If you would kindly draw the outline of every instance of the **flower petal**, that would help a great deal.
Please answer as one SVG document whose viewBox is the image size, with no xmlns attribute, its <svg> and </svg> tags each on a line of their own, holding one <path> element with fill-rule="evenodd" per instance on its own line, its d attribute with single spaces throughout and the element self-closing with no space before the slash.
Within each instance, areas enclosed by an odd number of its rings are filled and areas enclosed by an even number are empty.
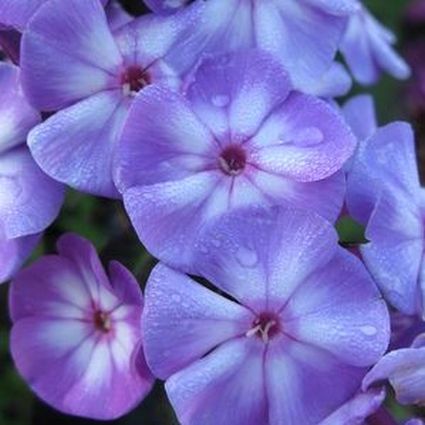
<svg viewBox="0 0 425 425">
<path fill-rule="evenodd" d="M 250 339 L 244 338 L 227 342 L 202 359 L 197 361 L 185 369 L 171 376 L 166 383 L 166 391 L 181 423 L 185 425 L 229 425 L 255 425 L 262 424 L 267 417 L 267 403 L 264 388 L 264 375 L 263 366 L 264 344 L 258 339 Z"/>
<path fill-rule="evenodd" d="M 366 418 L 377 411 L 385 399 L 385 391 L 379 388 L 370 390 L 364 393 L 360 392 L 320 423 L 319 425 L 338 425 L 342 424 L 347 425 L 356 425 L 363 424 Z"/>
<path fill-rule="evenodd" d="M 41 235 L 34 235 L 18 238 L 8 239 L 0 232 L 0 284 L 12 278 L 15 273 L 19 269 L 35 247 L 39 241 Z"/>
<path fill-rule="evenodd" d="M 301 182 L 321 180 L 333 174 L 341 168 L 345 161 L 353 154 L 356 144 L 354 136 L 337 111 L 323 101 L 312 97 L 297 93 L 293 93 L 284 104 L 269 117 L 255 137 L 247 143 L 255 150 L 248 160 L 264 171 L 278 174 Z"/>
<path fill-rule="evenodd" d="M 315 347 L 303 344 L 288 338 L 280 337 L 269 344 L 265 359 L 266 391 L 268 395 L 269 419 L 271 425 L 283 425 L 297 423 L 305 425 L 316 425 L 349 399 L 359 387 L 365 370 L 346 365 L 329 354 Z"/>
<path fill-rule="evenodd" d="M 365 377 L 363 383 L 364 389 L 369 388 L 372 384 L 388 379 L 395 390 L 397 400 L 402 404 L 423 404 L 425 397 L 425 348 L 406 348 L 393 351 L 384 356 Z"/>
<path fill-rule="evenodd" d="M 2 0 L 0 3 L 0 24 L 4 25 L 7 27 L 13 27 L 21 31 L 24 30 L 27 23 L 30 18 L 37 10 L 46 0 L 28 0 L 24 1 L 10 0 Z"/>
<path fill-rule="evenodd" d="M 26 147 L 22 146 L 8 151 L 0 156 L 0 215 L 6 237 L 10 239 L 33 234 L 41 232 L 51 224 L 58 214 L 64 198 L 64 187 L 47 176 L 42 172 L 34 161 Z"/>
<path fill-rule="evenodd" d="M 250 178 L 251 183 L 259 190 L 271 205 L 284 205 L 293 206 L 312 211 L 317 213 L 331 222 L 335 222 L 341 211 L 344 200 L 346 186 L 343 172 L 339 172 L 325 179 L 313 182 L 300 182 L 289 179 L 282 176 L 255 169 Z"/>
<path fill-rule="evenodd" d="M 263 121 L 279 103 L 283 102 L 291 89 L 291 84 L 285 70 L 273 56 L 265 52 L 253 50 L 247 50 L 237 53 L 229 54 L 209 59 L 204 59 L 195 74 L 193 83 L 188 86 L 187 93 L 188 97 L 195 111 L 213 130 L 219 139 L 225 138 L 233 143 L 245 140 L 254 135 Z M 224 109 L 228 122 L 228 128 L 224 129 L 218 128 L 207 116 L 211 114 L 210 109 L 217 110 Z"/>
<path fill-rule="evenodd" d="M 163 379 L 191 364 L 220 344 L 230 339 L 244 334 L 249 329 L 254 317 L 250 311 L 239 305 L 205 288 L 184 275 L 160 264 L 153 271 L 148 281 L 146 292 L 146 302 L 143 315 L 143 323 L 145 347 L 145 351 L 148 363 L 155 375 Z"/>
<path fill-rule="evenodd" d="M 110 197 L 119 197 L 118 193 L 112 180 L 112 157 L 118 142 L 118 138 L 127 115 L 128 107 L 128 101 L 122 97 L 120 92 L 115 90 L 100 93 L 59 112 L 32 130 L 29 136 L 28 142 L 32 155 L 41 168 L 53 178 L 79 190 L 93 194 Z"/>
<path fill-rule="evenodd" d="M 227 187 L 219 188 L 221 176 L 213 172 L 202 172 L 181 180 L 173 181 L 147 186 L 140 186 L 127 190 L 124 194 L 125 207 L 141 241 L 153 255 L 170 265 L 188 271 L 194 269 L 192 260 L 194 240 L 199 232 L 200 228 L 212 218 L 224 212 L 227 207 Z"/>
<path fill-rule="evenodd" d="M 387 348 L 390 335 L 389 312 L 374 283 L 359 259 L 341 248 L 338 248 L 336 255 L 325 267 L 312 273 L 296 291 L 282 313 L 282 320 L 285 332 L 302 342 L 327 350 L 344 363 L 359 367 L 366 367 L 372 365 L 383 355 Z"/>
<path fill-rule="evenodd" d="M 22 91 L 20 80 L 20 73 L 19 68 L 7 63 L 0 63 L 0 153 L 5 151 L 10 148 L 16 146 L 25 142 L 28 133 L 34 126 L 40 122 L 41 118 L 39 113 L 29 105 Z"/>
<path fill-rule="evenodd" d="M 382 190 L 388 187 L 400 187 L 416 199 L 419 189 L 419 182 L 413 132 L 409 123 L 395 122 L 377 130 L 372 137 L 360 143 L 347 178 L 347 206 L 351 215 L 362 224 L 367 223 Z"/>
<path fill-rule="evenodd" d="M 253 13 L 257 45 L 275 54 L 288 70 L 296 88 L 301 89 L 312 82 L 325 73 L 334 58 L 339 41 L 345 26 L 345 17 L 332 15 L 323 12 L 320 8 L 298 1 L 291 0 L 284 2 L 263 2 L 260 7 L 255 7 Z M 299 52 L 301 48 L 303 52 L 301 61 Z"/>
<path fill-rule="evenodd" d="M 60 0 L 53 0 L 45 3 L 36 15 L 30 22 L 23 36 L 22 43 L 21 62 L 23 83 L 26 94 L 33 105 L 42 110 L 56 110 L 70 105 L 77 101 L 110 87 L 117 77 L 122 61 L 120 53 L 111 35 L 103 8 L 98 0 L 71 0 L 64 2 Z"/>
<path fill-rule="evenodd" d="M 199 170 L 205 169 L 211 160 L 209 156 L 215 148 L 215 142 L 211 133 L 199 120 L 190 109 L 186 100 L 181 96 L 165 88 L 156 86 L 150 86 L 145 89 L 137 96 L 132 105 L 125 125 L 116 157 L 115 181 L 119 189 L 123 191 L 134 186 L 152 184 L 184 178 Z"/>
<path fill-rule="evenodd" d="M 368 269 L 374 278 L 388 302 L 405 314 L 417 314 L 421 307 L 418 282 L 424 248 L 423 231 L 423 226 L 420 209 L 415 200 L 403 190 L 396 186 L 382 193 L 372 214 L 366 229 L 366 238 L 371 242 L 361 247 L 362 256 Z"/>
<path fill-rule="evenodd" d="M 373 135 L 377 130 L 378 126 L 374 102 L 372 97 L 368 95 L 360 95 L 353 97 L 344 104 L 343 111 L 345 117 L 356 136 L 360 141 L 364 141 Z"/>
<path fill-rule="evenodd" d="M 279 308 L 285 303 L 296 288 L 312 271 L 326 264 L 332 256 L 336 248 L 337 236 L 331 225 L 317 215 L 300 210 L 287 208 L 275 208 L 266 210 L 253 208 L 238 210 L 224 216 L 203 231 L 197 242 L 197 253 L 195 263 L 198 273 L 229 294 L 259 313 L 267 306 L 268 309 Z"/>
</svg>

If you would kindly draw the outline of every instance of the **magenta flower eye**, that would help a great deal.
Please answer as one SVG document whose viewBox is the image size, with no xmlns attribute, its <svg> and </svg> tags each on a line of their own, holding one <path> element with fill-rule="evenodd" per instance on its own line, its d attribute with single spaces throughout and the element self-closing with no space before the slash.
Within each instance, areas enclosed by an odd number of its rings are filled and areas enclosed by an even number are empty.
<svg viewBox="0 0 425 425">
<path fill-rule="evenodd" d="M 245 151 L 242 146 L 238 145 L 228 145 L 221 153 L 219 159 L 219 165 L 222 171 L 226 174 L 232 176 L 236 176 L 242 173 L 246 165 L 247 159 Z"/>
<path fill-rule="evenodd" d="M 145 87 L 152 83 L 152 78 L 148 71 L 149 70 L 145 70 L 140 66 L 133 66 L 128 67 L 121 75 L 121 85 L 122 83 L 124 93 L 132 94 L 136 94 Z"/>
<path fill-rule="evenodd" d="M 93 319 L 94 325 L 96 330 L 107 334 L 108 333 L 113 330 L 112 323 L 110 315 L 110 313 L 102 311 L 103 310 L 96 310 L 93 314 Z"/>
<path fill-rule="evenodd" d="M 260 313 L 255 319 L 252 324 L 252 328 L 246 332 L 246 336 L 251 337 L 256 336 L 261 338 L 264 343 L 268 343 L 270 339 L 271 339 L 278 335 L 281 330 L 281 320 L 278 314 L 271 313 L 265 312 L 267 313 Z"/>
</svg>

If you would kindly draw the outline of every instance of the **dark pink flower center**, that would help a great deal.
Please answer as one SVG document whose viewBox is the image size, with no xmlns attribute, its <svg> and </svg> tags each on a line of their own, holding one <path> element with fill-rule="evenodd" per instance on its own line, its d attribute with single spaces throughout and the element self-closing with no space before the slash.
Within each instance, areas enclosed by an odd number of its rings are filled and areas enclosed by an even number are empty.
<svg viewBox="0 0 425 425">
<path fill-rule="evenodd" d="M 93 318 L 94 324 L 96 329 L 104 333 L 108 333 L 111 329 L 111 321 L 108 313 L 104 312 L 100 310 L 96 310 L 94 313 Z"/>
<path fill-rule="evenodd" d="M 265 312 L 258 315 L 252 324 L 252 328 L 246 333 L 246 336 L 249 337 L 255 336 L 262 339 L 264 343 L 270 342 L 268 341 L 273 338 L 279 333 L 281 329 L 281 325 L 279 316 L 274 313 Z"/>
<path fill-rule="evenodd" d="M 136 65 L 128 67 L 122 74 L 121 77 L 121 83 L 125 90 L 131 93 L 135 93 L 139 91 L 151 83 L 151 77 L 149 73 L 145 70 L 144 70 L 139 66 Z"/>
<path fill-rule="evenodd" d="M 239 175 L 245 168 L 247 159 L 246 154 L 242 146 L 238 145 L 228 145 L 221 153 L 219 159 L 219 164 L 220 168 L 225 174 L 233 176 Z"/>
</svg>

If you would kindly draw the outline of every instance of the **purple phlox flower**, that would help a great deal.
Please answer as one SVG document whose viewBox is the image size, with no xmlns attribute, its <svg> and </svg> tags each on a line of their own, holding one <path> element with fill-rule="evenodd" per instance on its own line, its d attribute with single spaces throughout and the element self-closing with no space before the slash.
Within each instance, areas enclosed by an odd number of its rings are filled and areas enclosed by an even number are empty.
<svg viewBox="0 0 425 425">
<path fill-rule="evenodd" d="M 0 25 L 15 29 L 22 32 L 24 31 L 30 19 L 47 0 L 0 0 Z M 105 5 L 109 0 L 99 0 Z M 69 0 L 62 0 L 64 5 Z"/>
<path fill-rule="evenodd" d="M 201 54 L 210 54 L 227 53 L 252 48 L 259 48 L 271 52 L 287 69 L 295 87 L 301 91 L 322 96 L 339 95 L 343 94 L 351 87 L 350 78 L 340 65 L 333 65 L 334 58 L 347 23 L 348 16 L 356 11 L 360 6 L 357 0 L 330 1 L 320 0 L 274 0 L 259 2 L 244 0 L 197 0 L 173 15 L 173 17 L 189 9 L 197 9 L 201 16 L 194 30 L 187 39 L 181 51 L 175 52 L 186 60 L 186 68 L 191 68 L 198 60 Z M 189 2 L 152 0 L 147 3 L 156 11 L 170 12 L 170 6 L 180 6 Z"/>
<path fill-rule="evenodd" d="M 172 24 L 159 16 L 143 16 L 111 33 L 104 10 L 98 0 L 52 0 L 41 7 L 28 26 L 22 41 L 22 68 L 24 88 L 30 102 L 42 111 L 59 111 L 31 132 L 28 141 L 31 152 L 42 169 L 53 178 L 79 190 L 103 196 L 114 197 L 119 196 L 112 181 L 112 156 L 118 141 L 122 126 L 135 93 L 152 84 L 165 84 L 176 89 L 181 84 L 178 76 L 164 58 L 169 50 L 174 48 L 180 33 L 190 27 L 185 15 L 173 18 Z"/>
<path fill-rule="evenodd" d="M 385 355 L 372 369 L 365 377 L 363 383 L 363 388 L 369 388 L 374 384 L 388 380 L 394 389 L 396 394 L 397 401 L 402 404 L 414 404 L 423 405 L 425 402 L 425 334 L 421 334 L 415 340 L 410 348 L 404 348 L 392 351 Z"/>
<path fill-rule="evenodd" d="M 387 300 L 401 312 L 408 315 L 423 314 L 424 269 L 423 265 L 424 247 L 424 190 L 420 187 L 412 128 L 407 123 L 396 122 L 374 130 L 375 123 L 370 100 L 366 97 L 352 99 L 345 108 L 346 115 L 361 140 L 347 177 L 347 195 L 346 200 L 348 209 L 353 218 L 366 226 L 366 239 L 370 242 L 360 247 L 363 259 Z"/>
<path fill-rule="evenodd" d="M 395 35 L 388 29 L 377 21 L 363 5 L 358 11 L 350 16 L 349 22 L 341 44 L 340 49 L 354 77 L 359 83 L 367 85 L 375 83 L 379 78 L 383 70 L 395 77 L 401 79 L 407 79 L 410 75 L 410 69 L 406 62 L 394 51 L 392 46 L 396 41 Z"/>
<path fill-rule="evenodd" d="M 166 392 L 182 425 L 226 425 L 341 424 L 341 418 L 357 415 L 361 409 L 369 414 L 376 392 L 357 399 L 356 395 L 368 367 L 376 362 L 386 350 L 389 337 L 388 311 L 375 286 L 361 262 L 338 245 L 336 232 L 331 224 L 311 212 L 289 208 L 263 210 L 250 208 L 234 211 L 224 216 L 201 233 L 197 242 L 196 274 L 206 279 L 221 292 L 216 293 L 182 273 L 161 263 L 154 269 L 147 283 L 143 324 L 146 360 L 154 374 L 165 381 Z"/>
<path fill-rule="evenodd" d="M 186 90 L 187 97 L 164 88 L 149 87 L 136 97 L 123 132 L 122 141 L 117 154 L 116 185 L 123 194 L 126 209 L 141 240 L 155 256 L 174 266 L 191 264 L 194 239 L 203 225 L 226 211 L 252 204 L 271 205 L 292 204 L 315 210 L 330 220 L 336 220 L 342 205 L 345 183 L 341 167 L 354 151 L 355 138 L 337 111 L 319 99 L 292 91 L 286 72 L 267 52 L 245 51 L 204 61 Z"/>
<path fill-rule="evenodd" d="M 142 310 L 142 294 L 134 277 L 119 262 L 110 262 L 108 278 L 94 248 L 89 242 L 73 234 L 62 236 L 58 243 L 58 255 L 45 256 L 17 274 L 11 286 L 10 308 L 13 325 L 11 336 L 11 350 L 14 361 L 20 373 L 39 397 L 60 411 L 70 414 L 98 419 L 111 419 L 121 416 L 136 406 L 151 389 L 153 379 L 145 363 L 141 346 L 140 322 Z"/>
<path fill-rule="evenodd" d="M 62 186 L 49 178 L 42 172 L 33 160 L 25 144 L 26 137 L 29 130 L 40 121 L 40 114 L 28 104 L 22 92 L 19 69 L 13 65 L 5 63 L 0 63 L 0 282 L 7 280 L 19 267 L 37 243 L 39 234 L 49 225 L 57 215 L 63 200 L 64 191 Z"/>
</svg>

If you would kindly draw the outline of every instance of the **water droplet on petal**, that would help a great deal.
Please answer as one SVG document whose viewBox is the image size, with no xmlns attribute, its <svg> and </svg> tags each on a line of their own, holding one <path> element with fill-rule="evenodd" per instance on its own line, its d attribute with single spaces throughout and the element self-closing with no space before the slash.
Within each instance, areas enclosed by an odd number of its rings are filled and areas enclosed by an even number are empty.
<svg viewBox="0 0 425 425">
<path fill-rule="evenodd" d="M 171 296 L 172 300 L 173 301 L 177 303 L 181 301 L 181 296 L 177 294 L 174 294 Z"/>
<path fill-rule="evenodd" d="M 255 267 L 258 262 L 258 257 L 256 252 L 252 250 L 245 248 L 242 247 L 237 251 L 236 256 L 237 259 L 240 264 L 244 267 Z"/>
<path fill-rule="evenodd" d="M 376 327 L 369 325 L 364 325 L 366 326 L 362 326 L 360 329 L 363 334 L 367 336 L 373 336 L 377 334 L 377 331 Z"/>
</svg>

